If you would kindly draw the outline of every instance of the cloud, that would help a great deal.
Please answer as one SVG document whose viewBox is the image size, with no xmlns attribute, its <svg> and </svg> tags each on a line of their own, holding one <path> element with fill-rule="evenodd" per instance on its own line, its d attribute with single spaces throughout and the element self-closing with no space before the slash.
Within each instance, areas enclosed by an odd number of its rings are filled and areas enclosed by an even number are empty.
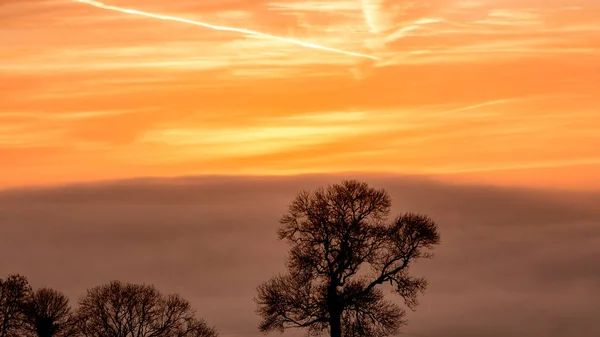
<svg viewBox="0 0 600 337">
<path fill-rule="evenodd" d="M 258 284 L 283 269 L 286 246 L 276 239 L 277 222 L 294 194 L 301 190 L 337 182 L 344 177 L 337 175 L 314 175 L 295 177 L 193 177 L 173 179 L 141 179 L 59 187 L 6 190 L 0 193 L 0 252 L 4 258 L 0 268 L 0 274 L 19 272 L 27 275 L 34 287 L 49 286 L 65 291 L 73 300 L 84 294 L 85 289 L 115 279 L 156 284 L 164 292 L 178 292 L 192 301 L 201 316 L 217 326 L 224 336 L 259 336 L 252 298 Z M 443 337 L 512 336 L 593 337 L 600 333 L 594 319 L 600 314 L 595 298 L 600 288 L 600 274 L 594 266 L 600 257 L 599 202 L 598 192 L 569 192 L 498 188 L 449 184 L 403 176 L 354 175 L 375 186 L 385 188 L 392 194 L 394 213 L 412 211 L 428 214 L 439 223 L 443 242 L 436 250 L 436 258 L 416 265 L 415 273 L 429 278 L 430 286 L 417 311 L 409 315 L 410 323 L 405 329 L 407 336 Z"/>
</svg>

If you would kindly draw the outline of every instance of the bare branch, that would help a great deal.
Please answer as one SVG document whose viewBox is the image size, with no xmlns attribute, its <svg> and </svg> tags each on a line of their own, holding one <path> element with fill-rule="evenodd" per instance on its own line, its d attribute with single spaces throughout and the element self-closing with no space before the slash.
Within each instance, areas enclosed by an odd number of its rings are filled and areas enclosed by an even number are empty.
<svg viewBox="0 0 600 337">
<path fill-rule="evenodd" d="M 74 315 L 70 307 L 68 298 L 60 292 L 49 288 L 41 288 L 32 293 L 24 307 L 25 325 L 27 331 L 34 336 L 45 337 L 69 337 L 78 335 L 78 331 Z"/>
<path fill-rule="evenodd" d="M 332 336 L 339 337 L 343 332 L 349 336 L 385 336 L 396 332 L 403 323 L 404 311 L 391 303 L 385 301 L 377 286 L 387 282 L 391 283 L 395 292 L 401 296 L 408 307 L 414 309 L 417 304 L 417 295 L 425 290 L 426 284 L 424 279 L 411 277 L 408 272 L 411 263 L 421 258 L 433 257 L 429 250 L 440 241 L 437 225 L 427 216 L 409 213 L 399 216 L 390 224 L 385 224 L 392 203 L 387 191 L 374 189 L 362 182 L 350 180 L 325 188 L 300 192 L 291 203 L 287 212 L 280 220 L 279 238 L 291 245 L 286 265 L 291 274 L 274 278 L 258 287 L 258 313 L 263 319 L 259 327 L 261 331 L 266 332 L 294 327 L 306 328 L 309 334 L 317 334 L 329 329 Z M 364 266 L 369 266 L 375 273 L 368 279 L 357 277 Z"/>
<path fill-rule="evenodd" d="M 22 333 L 25 327 L 25 318 L 23 314 L 23 308 L 27 301 L 31 292 L 31 288 L 28 283 L 27 279 L 23 276 L 17 274 L 15 275 L 10 275 L 5 279 L 0 279 L 0 337 L 5 337 L 14 336 Z"/>
<path fill-rule="evenodd" d="M 109 284 L 91 289 L 80 301 L 77 315 L 80 332 L 86 337 L 216 337 L 217 333 L 214 329 L 207 326 L 204 321 L 197 319 L 194 311 L 188 301 L 175 294 L 164 296 L 155 287 L 148 285 L 124 284 L 118 281 L 114 281 Z"/>
</svg>

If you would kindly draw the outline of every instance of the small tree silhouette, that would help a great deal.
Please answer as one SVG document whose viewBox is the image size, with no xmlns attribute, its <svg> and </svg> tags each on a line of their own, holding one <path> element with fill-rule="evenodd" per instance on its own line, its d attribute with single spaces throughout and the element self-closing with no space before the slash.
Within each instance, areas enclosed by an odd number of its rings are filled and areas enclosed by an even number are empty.
<svg viewBox="0 0 600 337">
<path fill-rule="evenodd" d="M 68 298 L 60 292 L 49 288 L 42 288 L 32 293 L 24 306 L 25 327 L 31 335 L 41 337 L 70 337 L 78 334 L 74 316 L 70 307 Z"/>
<path fill-rule="evenodd" d="M 401 296 L 408 307 L 414 310 L 417 304 L 417 295 L 426 289 L 426 279 L 412 277 L 409 273 L 409 268 L 416 259 L 433 257 L 429 250 L 441 241 L 436 224 L 427 216 L 409 213 L 397 217 L 390 223 L 386 223 L 391 204 L 391 198 L 385 190 L 376 190 L 361 182 L 350 180 L 311 192 L 305 191 L 298 194 L 289 207 L 289 211 L 280 220 L 279 238 L 288 242 L 291 246 L 287 262 L 289 274 L 277 276 L 258 287 L 257 312 L 263 319 L 259 326 L 260 331 L 267 332 L 294 327 L 306 328 L 309 335 L 318 335 L 329 329 L 331 337 L 352 336 L 370 337 L 394 335 L 404 323 L 405 311 L 395 304 L 384 299 L 383 291 L 378 286 L 389 283 L 395 292 Z"/>
<path fill-rule="evenodd" d="M 11 337 L 20 335 L 24 330 L 24 321 L 23 308 L 31 292 L 31 288 L 28 283 L 26 277 L 16 274 L 14 275 L 10 275 L 5 279 L 0 279 L 0 337 Z"/>
<path fill-rule="evenodd" d="M 87 337 L 218 337 L 216 330 L 207 326 L 205 322 L 195 317 L 195 312 L 189 302 L 174 294 L 164 296 L 152 285 L 124 284 L 118 281 L 114 282 L 88 290 L 87 295 L 80 300 L 77 316 L 79 329 L 82 335 Z"/>
</svg>

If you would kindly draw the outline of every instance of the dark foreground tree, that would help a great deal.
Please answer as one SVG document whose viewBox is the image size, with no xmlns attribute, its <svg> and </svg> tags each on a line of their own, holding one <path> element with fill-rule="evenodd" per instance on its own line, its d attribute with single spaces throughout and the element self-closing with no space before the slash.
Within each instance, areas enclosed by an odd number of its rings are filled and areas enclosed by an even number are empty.
<svg viewBox="0 0 600 337">
<path fill-rule="evenodd" d="M 23 308 L 31 292 L 31 288 L 28 283 L 27 279 L 24 276 L 18 275 L 10 275 L 5 279 L 0 279 L 0 337 L 13 337 L 20 336 L 24 331 L 24 323 Z"/>
<path fill-rule="evenodd" d="M 31 294 L 24 307 L 25 327 L 29 335 L 40 337 L 67 337 L 76 336 L 78 331 L 75 322 L 74 316 L 70 307 L 68 298 L 60 292 L 49 288 L 43 288 L 37 290 Z"/>
<path fill-rule="evenodd" d="M 202 320 L 195 317 L 195 312 L 189 302 L 174 294 L 163 296 L 154 286 L 148 285 L 126 284 L 114 281 L 107 285 L 96 287 L 88 291 L 87 295 L 80 300 L 77 316 L 79 328 L 82 335 L 88 337 L 218 337 L 216 330 L 210 327 Z"/>
<path fill-rule="evenodd" d="M 430 250 L 441 241 L 436 223 L 426 216 L 412 213 L 403 214 L 388 222 L 391 200 L 387 192 L 369 187 L 366 183 L 350 180 L 311 192 L 305 191 L 299 193 L 289 206 L 289 210 L 280 220 L 279 238 L 288 242 L 291 246 L 287 262 L 288 274 L 275 277 L 258 287 L 257 312 L 262 318 L 259 328 L 264 333 L 294 327 L 306 328 L 309 335 L 318 335 L 328 330 L 332 337 L 351 336 L 372 337 L 387 336 L 397 333 L 404 322 L 405 310 L 394 303 L 386 300 L 380 286 L 388 283 L 394 292 L 400 295 L 408 307 L 414 311 L 417 304 L 417 295 L 426 289 L 426 279 L 411 276 L 408 269 L 416 259 L 433 257 Z"/>
</svg>

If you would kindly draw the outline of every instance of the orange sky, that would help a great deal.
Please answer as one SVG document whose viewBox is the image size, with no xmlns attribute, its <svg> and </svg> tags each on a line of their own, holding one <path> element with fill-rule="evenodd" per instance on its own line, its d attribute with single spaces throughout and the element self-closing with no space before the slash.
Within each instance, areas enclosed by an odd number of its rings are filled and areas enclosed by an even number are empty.
<svg viewBox="0 0 600 337">
<path fill-rule="evenodd" d="M 593 0 L 398 1 L 394 0 L 337 0 L 333 1 L 265 0 L 106 0 L 106 4 L 225 26 L 243 28 L 380 58 L 376 60 L 304 47 L 281 41 L 110 11 L 69 0 L 3 0 L 0 6 L 0 187 L 143 176 L 174 176 L 184 174 L 287 174 L 347 171 L 372 171 L 442 175 L 461 181 L 600 189 L 600 2 Z"/>
</svg>

